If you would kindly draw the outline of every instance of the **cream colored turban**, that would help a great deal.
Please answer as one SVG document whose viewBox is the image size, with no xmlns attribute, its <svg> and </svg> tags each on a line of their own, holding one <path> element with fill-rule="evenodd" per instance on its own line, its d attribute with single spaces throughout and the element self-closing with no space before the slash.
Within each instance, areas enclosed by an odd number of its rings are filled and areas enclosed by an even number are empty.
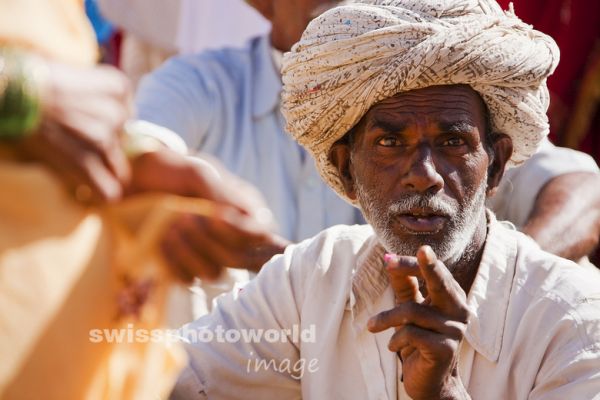
<svg viewBox="0 0 600 400">
<path fill-rule="evenodd" d="M 554 71 L 559 59 L 559 50 L 552 39 L 522 22 L 510 11 L 505 13 L 494 0 L 364 0 L 330 10 L 311 22 L 299 42 L 283 58 L 283 111 L 287 121 L 287 131 L 315 157 L 320 174 L 342 197 L 346 198 L 336 169 L 328 160 L 328 153 L 333 143 L 345 135 L 375 103 L 401 92 L 437 85 L 454 84 L 468 84 L 481 95 L 488 107 L 494 130 L 508 135 L 512 138 L 514 149 L 510 164 L 515 165 L 524 161 L 535 151 L 540 140 L 548 133 L 549 127 L 546 112 L 550 101 L 545 79 Z"/>
</svg>

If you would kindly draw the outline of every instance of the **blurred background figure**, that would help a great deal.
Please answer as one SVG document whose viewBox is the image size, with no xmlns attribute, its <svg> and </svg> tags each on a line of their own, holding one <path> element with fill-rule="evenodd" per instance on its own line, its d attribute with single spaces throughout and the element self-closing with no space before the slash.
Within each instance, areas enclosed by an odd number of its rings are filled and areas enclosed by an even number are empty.
<svg viewBox="0 0 600 400">
<path fill-rule="evenodd" d="M 120 46 L 115 49 L 118 53 L 111 58 L 118 60 L 118 65 L 130 79 L 135 87 L 142 76 L 157 67 L 165 60 L 172 55 L 177 54 L 177 39 L 182 0 L 95 0 L 103 16 L 113 24 L 120 29 Z M 204 0 L 198 2 L 203 4 Z"/>
<path fill-rule="evenodd" d="M 561 60 L 555 72 L 548 79 L 548 86 L 551 96 L 551 101 L 548 113 L 551 128 L 550 137 L 553 143 L 570 148 L 580 150 L 592 156 L 600 164 L 600 1 L 552 0 L 497 0 L 504 9 L 508 9 L 509 3 L 513 3 L 516 14 L 527 23 L 531 24 L 537 29 L 553 37 L 561 50 Z M 600 250 L 597 250 L 592 259 L 595 265 L 600 265 Z"/>
<path fill-rule="evenodd" d="M 243 0 L 181 0 L 181 9 L 177 39 L 178 49 L 180 53 L 186 54 L 224 47 L 242 47 L 250 38 L 267 34 L 270 29 L 270 22 Z"/>
<path fill-rule="evenodd" d="M 0 398 L 22 399 L 131 399 L 162 398 L 168 393 L 181 360 L 176 346 L 142 339 L 92 340 L 91 331 L 141 329 L 146 333 L 163 326 L 170 316 L 173 328 L 190 319 L 176 320 L 184 312 L 173 298 L 176 281 L 187 282 L 197 276 L 208 280 L 217 278 L 228 265 L 259 269 L 272 254 L 281 252 L 286 242 L 271 233 L 270 215 L 257 191 L 207 159 L 187 157 L 185 144 L 174 134 L 155 126 L 131 122 L 131 87 L 125 75 L 111 66 L 95 64 L 99 56 L 95 34 L 86 19 L 82 0 L 0 0 L 0 222 L 0 359 Z M 194 258 L 180 248 L 167 245 L 175 239 L 190 241 L 204 255 Z"/>
<path fill-rule="evenodd" d="M 267 34 L 270 29 L 270 23 L 243 0 L 86 0 L 90 3 L 97 3 L 104 17 L 120 29 L 104 47 L 109 46 L 110 50 L 107 58 L 109 62 L 114 61 L 132 81 L 135 87 L 143 75 L 153 70 L 169 57 L 178 53 L 186 54 L 224 47 L 242 47 L 252 37 Z M 94 11 L 89 14 L 93 22 L 98 20 L 98 16 Z M 114 42 L 120 42 L 120 48 L 112 46 Z M 97 23 L 93 26 L 103 26 Z"/>
<path fill-rule="evenodd" d="M 85 0 L 84 4 L 86 14 L 94 30 L 100 51 L 100 62 L 118 66 L 119 47 L 121 42 L 121 36 L 115 26 L 104 17 L 98 7 L 97 0 Z"/>
</svg>

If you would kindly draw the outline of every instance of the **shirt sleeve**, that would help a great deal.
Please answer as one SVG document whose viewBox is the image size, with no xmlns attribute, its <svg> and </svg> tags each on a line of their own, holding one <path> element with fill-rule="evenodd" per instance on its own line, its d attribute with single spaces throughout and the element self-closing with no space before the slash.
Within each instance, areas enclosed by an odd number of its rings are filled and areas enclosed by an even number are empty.
<svg viewBox="0 0 600 400">
<path fill-rule="evenodd" d="M 294 279 L 293 250 L 294 246 L 290 246 L 283 255 L 277 256 L 265 265 L 258 276 L 241 289 L 218 298 L 212 313 L 182 328 L 180 334 L 189 357 L 189 365 L 182 373 L 170 399 L 208 398 L 213 399 L 293 399 L 301 398 L 300 383 L 297 369 L 300 365 L 300 344 L 305 330 L 300 323 L 301 298 L 298 278 Z"/>
<path fill-rule="evenodd" d="M 143 78 L 136 95 L 136 101 L 137 119 L 150 122 L 169 129 L 179 135 L 190 149 L 199 149 L 204 140 L 214 114 L 218 96 L 217 91 L 212 88 L 205 77 L 208 72 L 203 70 L 200 60 L 194 60 L 189 57 L 177 57 L 169 60 L 157 70 Z"/>
<path fill-rule="evenodd" d="M 496 214 L 498 220 L 508 220 L 520 228 L 525 224 L 532 210 L 539 191 L 552 179 L 561 175 L 574 172 L 589 172 L 598 173 L 599 169 L 593 158 L 587 154 L 574 150 L 555 146 L 545 139 L 538 152 L 522 165 L 506 171 L 496 194 L 488 200 L 488 205 Z"/>
</svg>

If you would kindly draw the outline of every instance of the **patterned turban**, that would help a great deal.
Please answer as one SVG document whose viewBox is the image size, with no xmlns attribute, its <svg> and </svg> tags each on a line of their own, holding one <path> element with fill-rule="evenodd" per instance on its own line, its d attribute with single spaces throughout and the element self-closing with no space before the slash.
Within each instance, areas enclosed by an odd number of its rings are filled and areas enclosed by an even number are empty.
<svg viewBox="0 0 600 400">
<path fill-rule="evenodd" d="M 534 153 L 539 143 L 549 130 L 546 112 L 550 101 L 545 79 L 554 71 L 559 59 L 559 51 L 554 41 L 517 18 L 512 11 L 503 12 L 495 0 L 363 0 L 331 9 L 311 22 L 300 40 L 283 58 L 283 112 L 286 119 L 288 132 L 314 156 L 321 175 L 341 196 L 347 200 L 336 169 L 327 158 L 332 145 L 341 138 L 378 102 L 401 92 L 438 85 L 467 84 L 479 93 L 487 105 L 494 131 L 508 134 L 512 139 L 514 151 L 508 165 L 520 164 Z"/>
</svg>

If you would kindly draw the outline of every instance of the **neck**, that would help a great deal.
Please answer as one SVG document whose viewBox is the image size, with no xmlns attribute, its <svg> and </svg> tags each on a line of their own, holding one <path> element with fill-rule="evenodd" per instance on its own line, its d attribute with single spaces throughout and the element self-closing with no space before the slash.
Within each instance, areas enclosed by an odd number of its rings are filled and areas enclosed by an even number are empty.
<svg viewBox="0 0 600 400">
<path fill-rule="evenodd" d="M 290 51 L 291 47 L 291 46 L 287 45 L 281 36 L 276 31 L 275 33 L 273 28 L 270 34 L 270 39 L 272 47 L 282 52 L 286 52 Z"/>
<path fill-rule="evenodd" d="M 482 256 L 487 235 L 487 217 L 484 210 L 481 217 L 476 230 L 475 230 L 472 241 L 467 247 L 460 258 L 456 262 L 447 265 L 453 276 L 466 293 L 468 293 L 476 276 Z"/>
</svg>

